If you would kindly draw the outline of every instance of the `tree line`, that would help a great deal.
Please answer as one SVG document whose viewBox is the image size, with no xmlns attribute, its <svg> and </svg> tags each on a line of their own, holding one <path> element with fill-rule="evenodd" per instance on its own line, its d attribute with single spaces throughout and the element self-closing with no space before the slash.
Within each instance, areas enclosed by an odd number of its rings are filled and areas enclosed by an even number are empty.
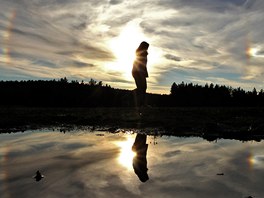
<svg viewBox="0 0 264 198">
<path fill-rule="evenodd" d="M 246 91 L 239 87 L 237 88 L 233 88 L 229 86 L 215 84 L 211 83 L 210 85 L 206 84 L 203 86 L 197 84 L 189 83 L 185 83 L 183 82 L 179 84 L 173 83 L 171 87 L 171 95 L 173 98 L 173 103 L 177 105 L 183 106 L 187 105 L 196 106 L 264 106 L 264 92 L 262 88 L 258 93 L 254 87 L 252 91 Z"/>
<path fill-rule="evenodd" d="M 104 85 L 101 80 L 98 82 L 92 78 L 88 83 L 80 82 L 76 80 L 69 81 L 66 77 L 56 80 L 44 80 L 12 81 L 0 81 L 0 105 L 5 106 L 12 106 L 45 107 L 131 107 L 135 106 L 135 99 L 136 95 L 135 90 L 128 90 L 112 88 L 110 85 Z M 264 106 L 264 93 L 262 89 L 258 93 L 255 88 L 251 91 L 246 91 L 240 88 L 235 88 L 211 84 L 210 85 L 206 84 L 203 86 L 196 84 L 183 82 L 178 84 L 174 82 L 171 87 L 170 94 L 147 94 L 147 104 L 154 107 L 187 106 Z"/>
</svg>

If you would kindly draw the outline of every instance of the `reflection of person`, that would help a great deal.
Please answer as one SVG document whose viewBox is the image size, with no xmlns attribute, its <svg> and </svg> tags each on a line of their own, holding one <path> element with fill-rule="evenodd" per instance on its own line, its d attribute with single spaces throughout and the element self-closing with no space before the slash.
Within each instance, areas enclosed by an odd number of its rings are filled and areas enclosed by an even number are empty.
<svg viewBox="0 0 264 198">
<path fill-rule="evenodd" d="M 135 153 L 136 151 L 136 155 L 133 159 L 133 165 L 134 171 L 140 180 L 142 182 L 146 182 L 149 178 L 147 172 L 148 171 L 147 164 L 146 154 L 147 155 L 148 144 L 146 144 L 146 140 L 147 136 L 144 134 L 137 134 L 135 141 L 132 147 L 132 149 Z"/>
<path fill-rule="evenodd" d="M 132 75 L 135 81 L 137 87 L 136 91 L 137 97 L 137 106 L 141 107 L 145 105 L 145 98 L 147 86 L 146 78 L 148 77 L 147 64 L 147 58 L 148 52 L 147 52 L 149 45 L 147 42 L 144 41 L 140 43 L 140 44 L 136 51 L 136 58 L 133 64 Z"/>
</svg>

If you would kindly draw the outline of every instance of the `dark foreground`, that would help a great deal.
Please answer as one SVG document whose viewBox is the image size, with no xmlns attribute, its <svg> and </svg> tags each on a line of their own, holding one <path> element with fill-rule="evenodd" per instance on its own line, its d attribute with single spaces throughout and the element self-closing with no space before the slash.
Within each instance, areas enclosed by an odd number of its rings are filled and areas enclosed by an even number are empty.
<svg viewBox="0 0 264 198">
<path fill-rule="evenodd" d="M 114 132 L 118 129 L 127 129 L 140 130 L 149 133 L 154 133 L 170 135 L 187 136 L 201 136 L 209 140 L 214 140 L 218 138 L 227 138 L 245 140 L 260 140 L 264 138 L 264 108 L 249 107 L 247 108 L 234 108 L 206 107 L 196 108 L 190 107 L 168 108 L 144 108 L 141 116 L 135 108 L 35 108 L 13 107 L 0 107 L 0 133 L 22 131 L 33 129 L 58 127 L 62 131 L 71 130 L 72 127 L 88 127 L 92 129 L 103 129 Z"/>
</svg>

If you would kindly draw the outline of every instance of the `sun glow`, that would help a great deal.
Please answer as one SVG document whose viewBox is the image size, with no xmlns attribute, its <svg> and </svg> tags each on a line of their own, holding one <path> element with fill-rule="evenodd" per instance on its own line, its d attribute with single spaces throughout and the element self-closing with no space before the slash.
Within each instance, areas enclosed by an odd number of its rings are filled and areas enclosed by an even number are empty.
<svg viewBox="0 0 264 198">
<path fill-rule="evenodd" d="M 3 44 L 3 61 L 8 64 L 12 63 L 11 62 L 10 49 L 9 44 L 11 41 L 12 37 L 12 33 L 14 26 L 14 21 L 16 17 L 16 10 L 13 10 L 10 14 L 9 18 L 9 22 L 8 23 L 7 28 L 3 35 L 3 40 L 5 44 L 4 46 Z"/>
<path fill-rule="evenodd" d="M 263 168 L 264 166 L 264 162 L 263 164 L 264 160 L 264 156 L 262 155 L 256 155 L 250 154 L 248 158 L 249 166 L 251 169 L 254 168 Z"/>
<path fill-rule="evenodd" d="M 247 50 L 247 55 L 250 57 L 263 57 L 263 55 L 258 53 L 262 51 L 261 47 L 257 46 L 258 47 L 250 48 Z"/>
<path fill-rule="evenodd" d="M 141 41 L 146 40 L 146 38 L 139 28 L 138 26 L 138 22 L 133 21 L 135 22 L 128 23 L 121 32 L 119 36 L 111 40 L 109 45 L 114 54 L 116 58 L 116 61 L 112 63 L 107 65 L 110 69 L 112 69 L 121 72 L 126 79 L 132 79 L 131 74 L 132 67 L 135 56 L 135 51 Z"/>
<path fill-rule="evenodd" d="M 156 49 L 151 46 L 151 42 L 146 37 L 142 31 L 139 26 L 140 21 L 136 20 L 129 23 L 125 26 L 121 32 L 118 37 L 115 38 L 110 41 L 109 46 L 116 58 L 116 61 L 109 63 L 106 64 L 106 68 L 109 69 L 116 71 L 121 73 L 123 77 L 127 80 L 132 80 L 132 76 L 131 74 L 134 58 L 135 60 L 135 52 L 137 48 L 142 41 L 150 42 L 150 46 L 148 60 L 148 65 L 152 64 L 158 57 L 158 53 Z"/>
<path fill-rule="evenodd" d="M 117 144 L 120 148 L 120 153 L 118 158 L 118 162 L 123 166 L 127 168 L 128 170 L 132 170 L 133 169 L 132 164 L 133 159 L 136 154 L 136 153 L 132 151 L 132 146 L 134 142 L 135 141 L 131 138 L 133 137 L 128 137 L 126 141 L 120 142 L 117 143 Z"/>
<path fill-rule="evenodd" d="M 247 52 L 248 54 L 248 56 L 253 57 L 255 57 L 257 53 L 258 49 L 256 48 L 249 48 Z"/>
</svg>

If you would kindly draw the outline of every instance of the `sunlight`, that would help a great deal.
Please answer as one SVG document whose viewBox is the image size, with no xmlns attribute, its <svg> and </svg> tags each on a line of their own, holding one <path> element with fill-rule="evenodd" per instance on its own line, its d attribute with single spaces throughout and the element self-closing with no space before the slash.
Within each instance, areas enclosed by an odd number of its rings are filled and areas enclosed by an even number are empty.
<svg viewBox="0 0 264 198">
<path fill-rule="evenodd" d="M 247 51 L 248 56 L 251 57 L 262 57 L 264 56 L 258 53 L 263 50 L 260 48 L 262 47 L 256 46 L 258 47 L 251 48 L 250 47 Z"/>
<path fill-rule="evenodd" d="M 123 166 L 127 168 L 128 170 L 132 170 L 133 169 L 132 164 L 133 158 L 136 154 L 136 153 L 132 151 L 132 146 L 134 142 L 134 139 L 131 137 L 127 137 L 127 140 L 122 142 L 117 142 L 117 144 L 120 148 L 120 154 L 118 158 L 118 162 Z"/>
<path fill-rule="evenodd" d="M 249 53 L 247 54 L 251 57 L 255 57 L 258 51 L 258 49 L 256 48 L 249 48 L 247 53 Z"/>
<path fill-rule="evenodd" d="M 254 168 L 263 168 L 264 156 L 262 155 L 256 155 L 250 154 L 249 158 L 248 159 L 249 165 L 251 169 Z"/>
<path fill-rule="evenodd" d="M 129 23 L 124 27 L 119 36 L 115 38 L 110 41 L 109 46 L 116 58 L 116 62 L 108 63 L 106 66 L 107 69 L 110 69 L 116 71 L 121 72 L 123 77 L 127 80 L 132 80 L 132 76 L 131 74 L 134 58 L 135 60 L 135 51 L 136 49 L 142 41 L 146 41 L 149 42 L 149 41 L 141 30 L 139 26 L 140 21 L 136 20 Z M 152 55 L 151 54 L 148 58 L 148 65 L 152 64 L 157 60 L 158 56 L 158 52 L 150 45 L 150 49 L 149 49 Z"/>
<path fill-rule="evenodd" d="M 119 36 L 110 41 L 109 45 L 114 54 L 116 58 L 116 62 L 115 62 L 110 65 L 109 65 L 111 69 L 116 70 L 121 72 L 126 79 L 131 79 L 132 77 L 131 75 L 132 65 L 135 58 L 135 51 L 141 41 L 146 40 L 146 38 L 139 28 L 137 22 L 132 22 L 127 24 L 121 32 Z"/>
<path fill-rule="evenodd" d="M 13 10 L 10 14 L 8 22 L 7 29 L 4 31 L 2 37 L 3 35 L 3 40 L 5 44 L 6 45 L 2 45 L 3 49 L 2 47 L 3 53 L 3 57 L 2 61 L 6 63 L 6 64 L 10 64 L 11 62 L 10 50 L 9 43 L 11 42 L 12 36 L 12 31 L 14 27 L 14 21 L 16 17 L 16 10 Z"/>
</svg>

